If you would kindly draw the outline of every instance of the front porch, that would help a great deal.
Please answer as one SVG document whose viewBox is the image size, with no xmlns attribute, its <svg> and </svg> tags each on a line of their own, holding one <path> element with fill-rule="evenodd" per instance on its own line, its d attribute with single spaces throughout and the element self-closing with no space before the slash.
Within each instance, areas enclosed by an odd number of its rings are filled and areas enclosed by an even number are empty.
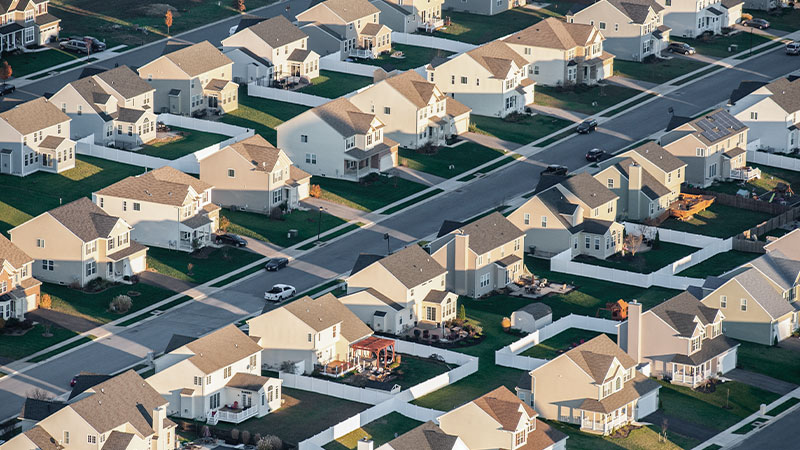
<svg viewBox="0 0 800 450">
<path fill-rule="evenodd" d="M 633 414 L 635 405 L 632 401 L 615 410 L 608 413 L 584 410 L 580 410 L 580 430 L 589 433 L 608 435 L 617 429 L 628 424 L 634 420 Z"/>
<path fill-rule="evenodd" d="M 709 360 L 702 364 L 694 366 L 694 365 L 675 363 L 672 364 L 671 379 L 671 384 L 685 385 L 693 388 L 701 384 L 713 376 L 714 374 L 711 369 L 711 361 Z"/>
<path fill-rule="evenodd" d="M 358 148 L 354 148 L 346 152 L 344 161 L 343 172 L 345 178 L 349 178 L 357 181 L 371 173 L 380 172 L 390 169 L 397 165 L 397 144 L 390 146 L 383 143 L 379 143 L 367 150 L 363 150 Z"/>
<path fill-rule="evenodd" d="M 180 239 L 178 240 L 176 249 L 184 251 L 193 251 L 211 244 L 212 234 L 216 232 L 219 207 L 210 203 L 204 207 L 192 217 L 185 219 L 180 222 Z"/>
</svg>

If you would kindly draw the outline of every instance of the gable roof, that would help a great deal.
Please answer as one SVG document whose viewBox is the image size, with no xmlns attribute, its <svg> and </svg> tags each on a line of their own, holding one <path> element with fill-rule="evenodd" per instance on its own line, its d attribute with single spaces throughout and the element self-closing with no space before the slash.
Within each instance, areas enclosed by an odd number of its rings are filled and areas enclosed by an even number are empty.
<svg viewBox="0 0 800 450">
<path fill-rule="evenodd" d="M 21 411 L 19 418 L 38 422 L 39 421 L 62 409 L 66 406 L 65 402 L 54 400 L 46 400 L 31 398 L 26 398 Z"/>
<path fill-rule="evenodd" d="M 552 310 L 550 306 L 544 303 L 540 302 L 533 302 L 535 303 L 530 303 L 517 310 L 528 313 L 536 320 L 540 319 L 548 315 L 552 314 Z"/>
<path fill-rule="evenodd" d="M 36 445 L 38 450 L 60 450 L 64 448 L 58 441 L 39 425 L 37 425 L 32 428 L 22 433 L 32 442 Z"/>
<path fill-rule="evenodd" d="M 146 80 L 142 79 L 139 75 L 126 65 L 121 66 L 101 72 L 95 75 L 110 86 L 122 96 L 127 99 L 155 90 Z"/>
<path fill-rule="evenodd" d="M 132 433 L 129 433 L 115 430 L 110 433 L 109 434 L 102 446 L 102 450 L 126 450 L 134 436 Z"/>
<path fill-rule="evenodd" d="M 282 15 L 278 15 L 269 19 L 263 20 L 248 26 L 247 28 L 260 39 L 271 47 L 276 48 L 289 44 L 308 37 L 306 33 L 301 30 Z"/>
<path fill-rule="evenodd" d="M 83 373 L 83 372 L 75 376 L 75 384 L 72 388 L 67 400 L 71 400 L 96 385 L 106 381 L 112 377 L 111 375 L 88 373 Z"/>
<path fill-rule="evenodd" d="M 596 208 L 619 197 L 588 173 L 582 171 L 582 173 L 572 176 L 565 180 L 560 182 L 560 184 L 590 208 Z"/>
<path fill-rule="evenodd" d="M 393 76 L 381 81 L 390 85 L 405 98 L 418 107 L 423 107 L 427 105 L 431 97 L 435 95 L 435 85 L 429 82 L 414 70 L 409 70 Z M 436 100 L 441 100 L 445 95 L 439 95 Z"/>
<path fill-rule="evenodd" d="M 504 42 L 500 41 L 492 41 L 465 53 L 479 64 L 489 71 L 495 78 L 505 79 L 511 69 L 512 62 L 519 68 L 528 64 L 526 60 Z"/>
<path fill-rule="evenodd" d="M 719 311 L 716 309 L 706 306 L 687 290 L 662 303 L 652 308 L 648 311 L 653 313 L 666 323 L 683 337 L 688 337 L 692 336 L 698 324 L 703 325 L 707 325 L 713 322 Z"/>
<path fill-rule="evenodd" d="M 603 382 L 614 359 L 618 360 L 622 365 L 626 369 L 636 366 L 636 362 L 605 334 L 601 334 L 596 337 L 564 353 L 569 358 L 573 361 L 597 383 Z"/>
<path fill-rule="evenodd" d="M 723 109 L 718 109 L 709 113 L 700 116 L 678 127 L 689 131 L 698 139 L 706 145 L 712 145 L 729 137 L 740 132 L 743 129 L 747 127 L 727 111 Z"/>
<path fill-rule="evenodd" d="M 733 105 L 740 100 L 758 89 L 767 85 L 768 83 L 764 81 L 756 81 L 746 80 L 741 82 L 737 88 L 733 90 L 729 99 L 729 105 Z"/>
<path fill-rule="evenodd" d="M 642 187 L 641 191 L 651 200 L 655 200 L 663 196 L 670 194 L 671 190 L 664 185 L 654 177 L 642 166 L 642 178 L 641 183 Z M 617 162 L 614 167 L 621 172 L 624 176 L 630 180 L 630 167 L 635 164 L 638 164 L 631 158 L 626 158 Z"/>
<path fill-rule="evenodd" d="M 432 421 L 428 421 L 390 441 L 387 445 L 393 450 L 452 450 L 458 440 L 458 436 L 450 435 L 446 433 L 437 425 Z"/>
<path fill-rule="evenodd" d="M 109 121 L 113 118 L 99 105 L 106 105 L 112 97 L 105 89 L 93 76 L 88 76 L 74 81 L 69 84 L 90 106 L 96 114 L 97 114 L 105 121 Z"/>
<path fill-rule="evenodd" d="M 64 122 L 68 122 L 71 119 L 57 107 L 43 97 L 40 97 L 35 99 L 19 104 L 8 110 L 0 113 L 0 118 L 6 122 L 21 134 L 26 135 Z"/>
<path fill-rule="evenodd" d="M 504 42 L 529 46 L 569 50 L 579 46 L 584 46 L 592 40 L 599 33 L 593 25 L 574 23 L 568 23 L 560 19 L 554 17 L 550 17 L 503 39 Z"/>
<path fill-rule="evenodd" d="M 672 154 L 654 141 L 649 141 L 624 153 L 634 152 L 665 172 L 669 173 L 687 165 L 687 164 Z"/>
<path fill-rule="evenodd" d="M 121 219 L 107 214 L 100 207 L 96 205 L 88 198 L 83 197 L 65 205 L 60 206 L 47 212 L 51 216 L 74 234 L 84 242 L 88 242 L 100 238 L 108 238 L 112 230 Z"/>
<path fill-rule="evenodd" d="M 279 159 L 281 151 L 260 135 L 256 134 L 248 138 L 235 143 L 228 146 L 248 162 L 250 162 L 255 170 L 266 172 L 271 172 L 274 168 Z"/>
<path fill-rule="evenodd" d="M 341 97 L 314 108 L 310 111 L 319 117 L 343 136 L 347 137 L 359 134 L 364 134 L 368 132 L 375 115 L 363 112 L 346 98 Z"/>
<path fill-rule="evenodd" d="M 0 232 L 0 269 L 2 269 L 3 264 L 7 262 L 16 269 L 20 269 L 25 264 L 35 261 Z"/>
<path fill-rule="evenodd" d="M 653 0 L 607 0 L 615 7 L 630 18 L 635 24 L 643 24 L 646 19 L 651 9 L 656 13 L 663 10 L 665 8 Z"/>
<path fill-rule="evenodd" d="M 424 250 L 416 244 L 412 244 L 392 254 L 373 261 L 373 263 L 378 263 L 394 276 L 398 281 L 408 288 L 416 287 L 422 283 L 445 273 L 446 269 L 437 262 Z M 365 258 L 360 265 L 372 258 Z M 357 272 L 359 271 L 352 271 L 351 276 Z M 362 266 L 362 269 L 368 266 Z"/>
<path fill-rule="evenodd" d="M 525 233 L 501 214 L 496 211 L 488 215 L 461 227 L 462 233 L 469 236 L 469 248 L 479 255 L 486 253 L 525 235 Z"/>
<path fill-rule="evenodd" d="M 740 284 L 769 315 L 774 319 L 778 318 L 794 310 L 792 306 L 775 288 L 767 279 L 764 274 L 754 267 L 745 266 L 717 279 L 722 280 L 722 284 L 733 279 Z"/>
<path fill-rule="evenodd" d="M 188 75 L 193 77 L 232 63 L 232 61 L 209 42 L 203 41 L 198 43 L 180 48 L 174 49 L 180 45 L 171 45 L 168 43 L 165 47 L 165 53 L 159 58 L 165 58 L 172 62 L 176 65 Z"/>
<path fill-rule="evenodd" d="M 174 206 L 182 206 L 191 188 L 199 194 L 213 187 L 201 180 L 169 166 L 163 167 L 138 175 L 125 178 L 96 192 L 97 194 Z"/>
<path fill-rule="evenodd" d="M 231 324 L 192 341 L 184 345 L 194 354 L 188 360 L 207 375 L 259 352 L 263 349 L 250 337 L 233 324 Z"/>
<path fill-rule="evenodd" d="M 351 267 L 350 275 L 353 275 L 374 263 L 380 260 L 385 256 L 382 255 L 361 253 L 357 258 L 352 268 Z"/>
<path fill-rule="evenodd" d="M 329 293 L 316 298 L 306 296 L 289 303 L 282 307 L 313 329 L 318 332 L 328 328 L 341 322 L 341 335 L 346 338 L 350 343 L 371 335 L 372 331 L 352 312 L 334 296 Z"/>
<path fill-rule="evenodd" d="M 791 81 L 786 78 L 781 78 L 766 85 L 766 87 L 772 94 L 771 99 L 781 107 L 785 111 L 790 114 L 795 112 L 800 111 L 800 78 Z"/>
<path fill-rule="evenodd" d="M 345 21 L 347 23 L 349 23 L 370 15 L 380 13 L 379 9 L 366 0 L 327 0 L 318 4 L 317 7 L 324 7 L 330 10 Z"/>
<path fill-rule="evenodd" d="M 522 401 L 507 388 L 504 386 L 500 386 L 492 391 L 476 399 L 472 402 L 499 424 L 507 431 L 515 431 L 523 415 L 523 411 L 529 418 L 533 419 L 538 416 L 535 410 L 526 403 Z"/>
<path fill-rule="evenodd" d="M 773 249 L 773 250 L 751 261 L 747 264 L 756 268 L 785 291 L 794 286 L 800 272 L 800 259 L 788 257 L 781 250 Z"/>
</svg>

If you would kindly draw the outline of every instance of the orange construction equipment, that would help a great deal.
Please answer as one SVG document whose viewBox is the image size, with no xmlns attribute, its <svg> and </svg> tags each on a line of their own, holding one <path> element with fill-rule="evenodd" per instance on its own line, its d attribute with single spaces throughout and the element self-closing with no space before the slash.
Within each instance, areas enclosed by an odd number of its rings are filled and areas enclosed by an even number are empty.
<svg viewBox="0 0 800 450">
<path fill-rule="evenodd" d="M 715 200 L 715 196 L 705 195 L 698 195 L 681 193 L 678 200 L 676 200 L 670 204 L 670 215 L 675 217 L 679 220 L 684 221 L 691 219 L 693 215 L 702 211 L 709 207 Z"/>
</svg>

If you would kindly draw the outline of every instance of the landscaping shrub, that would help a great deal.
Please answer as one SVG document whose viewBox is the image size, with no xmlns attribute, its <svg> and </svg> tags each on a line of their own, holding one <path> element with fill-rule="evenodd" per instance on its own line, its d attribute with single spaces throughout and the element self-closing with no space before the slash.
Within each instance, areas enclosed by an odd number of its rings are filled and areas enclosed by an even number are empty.
<svg viewBox="0 0 800 450">
<path fill-rule="evenodd" d="M 511 326 L 511 322 L 510 318 L 506 317 L 503 317 L 501 321 L 501 326 L 505 332 L 509 330 Z"/>
<path fill-rule="evenodd" d="M 129 311 L 132 306 L 132 300 L 129 296 L 125 295 L 117 295 L 111 302 L 109 308 L 112 312 L 120 313 L 125 313 Z"/>
<path fill-rule="evenodd" d="M 237 442 L 239 438 L 240 432 L 237 428 L 233 428 L 230 432 L 231 439 L 235 442 Z"/>
<path fill-rule="evenodd" d="M 282 450 L 283 446 L 282 440 L 276 436 L 272 435 L 267 435 L 258 441 L 256 445 L 257 450 Z"/>
<path fill-rule="evenodd" d="M 4 329 L 6 324 L 6 321 L 2 318 L 0 316 L 0 330 Z"/>
<path fill-rule="evenodd" d="M 250 432 L 246 430 L 243 430 L 241 434 L 241 440 L 242 444 L 247 445 L 249 444 L 250 440 Z"/>
<path fill-rule="evenodd" d="M 52 305 L 52 299 L 50 295 L 45 293 L 40 296 L 39 307 L 39 308 L 44 309 L 51 309 Z"/>
</svg>

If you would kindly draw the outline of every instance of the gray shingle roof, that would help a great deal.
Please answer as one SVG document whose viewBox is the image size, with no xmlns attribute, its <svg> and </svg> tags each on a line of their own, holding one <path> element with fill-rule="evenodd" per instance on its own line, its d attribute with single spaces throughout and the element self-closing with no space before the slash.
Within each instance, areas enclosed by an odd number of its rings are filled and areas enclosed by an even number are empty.
<svg viewBox="0 0 800 450">
<path fill-rule="evenodd" d="M 371 335 L 372 332 L 362 321 L 334 296 L 329 293 L 316 298 L 306 296 L 287 304 L 283 308 L 316 331 L 321 331 L 341 322 L 341 334 L 351 343 Z"/>
<path fill-rule="evenodd" d="M 552 310 L 547 304 L 539 302 L 535 302 L 524 306 L 517 311 L 525 312 L 533 316 L 535 320 L 537 320 L 552 314 Z"/>
<path fill-rule="evenodd" d="M 674 297 L 652 308 L 648 311 L 653 313 L 665 322 L 682 336 L 688 337 L 692 335 L 697 325 L 705 325 L 713 323 L 718 313 L 717 309 L 711 308 L 706 306 L 692 294 L 688 292 L 682 292 Z"/>
<path fill-rule="evenodd" d="M 42 97 L 36 99 L 22 103 L 6 111 L 0 113 L 0 118 L 6 122 L 20 133 L 24 135 L 32 133 L 70 120 L 69 116 L 62 112 L 59 108 Z"/>
<path fill-rule="evenodd" d="M 187 359 L 204 373 L 208 374 L 260 352 L 262 348 L 247 335 L 234 325 L 232 324 L 189 342 L 185 346 L 194 354 Z"/>
<path fill-rule="evenodd" d="M 778 250 L 774 250 L 750 262 L 749 265 L 755 267 L 771 280 L 785 290 L 790 289 L 795 283 L 800 273 L 800 261 L 787 258 Z"/>
<path fill-rule="evenodd" d="M 581 231 L 592 234 L 599 235 L 604 235 L 611 227 L 615 222 L 611 221 L 600 220 L 592 219 L 585 219 L 580 224 L 570 230 L 571 232 L 575 233 Z"/>
<path fill-rule="evenodd" d="M 664 9 L 663 7 L 653 0 L 607 0 L 614 6 L 629 17 L 634 23 L 643 24 L 646 19 L 648 14 L 651 9 L 655 12 L 658 12 Z"/>
<path fill-rule="evenodd" d="M 479 255 L 486 253 L 525 235 L 526 234 L 507 219 L 507 218 L 498 212 L 494 212 L 460 228 L 464 234 L 469 236 L 469 248 Z"/>
<path fill-rule="evenodd" d="M 102 72 L 94 76 L 99 78 L 120 94 L 124 98 L 129 99 L 145 93 L 154 90 L 152 86 L 126 65 L 122 65 L 113 69 Z"/>
<path fill-rule="evenodd" d="M 794 310 L 787 300 L 780 294 L 758 269 L 752 268 L 748 268 L 736 274 L 734 278 L 745 288 L 773 319 L 778 318 Z"/>
<path fill-rule="evenodd" d="M 235 388 L 253 391 L 258 391 L 269 381 L 268 377 L 242 372 L 238 372 L 227 382 L 225 386 Z"/>
<path fill-rule="evenodd" d="M 86 243 L 99 238 L 107 238 L 120 219 L 117 217 L 109 215 L 87 198 L 83 197 L 65 205 L 58 207 L 47 212 L 50 215 L 78 237 Z"/>
<path fill-rule="evenodd" d="M 786 78 L 781 78 L 765 86 L 773 94 L 770 98 L 789 114 L 800 111 L 800 78 L 791 81 Z"/>
<path fill-rule="evenodd" d="M 635 152 L 665 172 L 671 172 L 688 165 L 652 140 L 618 156 L 625 156 L 630 152 Z"/>
<path fill-rule="evenodd" d="M 191 187 L 196 193 L 200 194 L 213 186 L 201 180 L 169 166 L 165 166 L 136 176 L 131 176 L 97 191 L 96 194 L 175 206 L 181 206 L 185 201 Z"/>
<path fill-rule="evenodd" d="M 564 353 L 568 357 L 572 360 L 582 369 L 593 378 L 594 381 L 599 383 L 603 381 L 615 358 L 627 369 L 636 366 L 636 362 L 605 334 L 601 334 L 596 337 Z"/>
<path fill-rule="evenodd" d="M 706 362 L 739 345 L 738 342 L 723 335 L 720 335 L 712 339 L 703 339 L 701 350 L 689 355 L 677 354 L 673 357 L 672 362 L 697 366 Z"/>
<path fill-rule="evenodd" d="M 346 98 L 342 97 L 326 103 L 311 110 L 311 112 L 319 117 L 343 136 L 347 137 L 359 134 L 364 134 L 369 131 L 371 123 L 375 117 L 373 114 L 364 113 L 353 104 Z"/>
<path fill-rule="evenodd" d="M 437 262 L 424 250 L 416 244 L 412 244 L 390 255 L 380 259 L 378 263 L 393 275 L 406 287 L 411 288 L 418 286 L 422 283 L 445 273 L 446 269 Z"/>
<path fill-rule="evenodd" d="M 652 200 L 655 200 L 663 196 L 670 194 L 670 189 L 665 186 L 649 173 L 646 169 L 642 168 L 642 192 Z M 615 165 L 620 172 L 627 178 L 630 179 L 630 166 L 636 162 L 631 158 L 627 158 L 620 161 Z"/>
<path fill-rule="evenodd" d="M 329 9 L 344 20 L 346 23 L 353 22 L 364 17 L 380 13 L 379 9 L 366 0 L 327 0 L 319 4 Z"/>
<path fill-rule="evenodd" d="M 606 203 L 618 198 L 618 196 L 589 174 L 585 172 L 573 176 L 559 183 L 573 194 L 590 208 L 596 208 Z"/>
<path fill-rule="evenodd" d="M 250 26 L 248 29 L 262 40 L 273 48 L 277 48 L 308 37 L 308 35 L 293 24 L 288 19 L 282 15 L 278 15 Z"/>
</svg>

